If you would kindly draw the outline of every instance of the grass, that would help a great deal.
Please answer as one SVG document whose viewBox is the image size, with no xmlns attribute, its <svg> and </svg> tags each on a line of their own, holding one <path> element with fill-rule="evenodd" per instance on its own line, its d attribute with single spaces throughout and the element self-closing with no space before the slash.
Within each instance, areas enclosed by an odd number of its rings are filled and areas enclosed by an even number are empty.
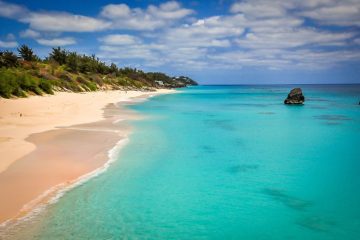
<svg viewBox="0 0 360 240">
<path fill-rule="evenodd" d="M 16 68 L 0 68 L 0 96 L 5 98 L 9 98 L 13 96 L 20 97 L 26 97 L 28 94 L 43 95 L 44 93 L 49 94 L 54 94 L 53 89 L 53 85 L 52 81 L 37 77 L 27 71 L 23 71 Z"/>
<path fill-rule="evenodd" d="M 54 88 L 60 90 L 77 92 L 86 91 L 94 91 L 98 90 L 97 82 L 92 81 L 90 77 L 86 78 L 66 72 L 62 67 L 49 67 L 44 64 L 39 64 L 37 69 L 32 66 L 30 68 L 28 64 L 23 68 L 0 68 L 0 96 L 4 98 L 19 97 L 25 97 L 29 95 L 33 95 L 54 94 Z M 40 70 L 45 74 L 39 74 Z M 97 76 L 96 80 L 102 79 Z M 45 75 L 48 79 L 44 78 Z"/>
</svg>

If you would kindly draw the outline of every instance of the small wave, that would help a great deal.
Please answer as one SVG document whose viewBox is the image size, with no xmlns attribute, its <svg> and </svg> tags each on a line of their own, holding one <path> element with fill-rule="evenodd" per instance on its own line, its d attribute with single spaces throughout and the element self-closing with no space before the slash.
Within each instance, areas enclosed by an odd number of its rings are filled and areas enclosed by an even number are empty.
<svg viewBox="0 0 360 240">
<path fill-rule="evenodd" d="M 112 122 L 112 124 L 116 124 L 120 122 L 125 121 L 125 119 L 123 119 L 119 118 L 121 119 L 116 119 L 116 120 Z"/>
</svg>

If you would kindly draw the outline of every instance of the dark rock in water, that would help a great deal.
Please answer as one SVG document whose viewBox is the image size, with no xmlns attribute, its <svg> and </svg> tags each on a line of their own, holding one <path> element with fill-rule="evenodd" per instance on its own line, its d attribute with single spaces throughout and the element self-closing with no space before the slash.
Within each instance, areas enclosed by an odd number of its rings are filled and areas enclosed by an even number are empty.
<svg viewBox="0 0 360 240">
<path fill-rule="evenodd" d="M 305 100 L 305 99 L 302 92 L 301 88 L 295 88 L 291 90 L 291 91 L 288 95 L 287 99 L 285 99 L 284 103 L 287 104 L 303 104 Z"/>
</svg>

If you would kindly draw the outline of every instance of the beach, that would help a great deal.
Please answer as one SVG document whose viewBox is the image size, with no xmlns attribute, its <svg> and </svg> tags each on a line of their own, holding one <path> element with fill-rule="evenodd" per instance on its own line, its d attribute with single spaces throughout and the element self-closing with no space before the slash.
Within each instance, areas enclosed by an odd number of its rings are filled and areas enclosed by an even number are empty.
<svg viewBox="0 0 360 240">
<path fill-rule="evenodd" d="M 336 239 L 358 240 L 360 236 L 359 226 L 360 178 L 358 173 L 360 149 L 356 144 L 360 135 L 360 120 L 358 100 L 360 86 L 336 85 L 306 85 L 296 86 L 280 85 L 268 86 L 200 86 L 181 89 L 174 94 L 164 94 L 142 101 L 148 94 L 135 96 L 124 108 L 120 98 L 105 103 L 97 121 L 85 121 L 65 126 L 59 123 L 58 127 L 30 135 L 26 140 L 36 146 L 35 150 L 15 161 L 0 175 L 0 183 L 9 182 L 6 186 L 0 184 L 1 195 L 2 214 L 10 215 L 9 207 L 26 205 L 22 214 L 16 213 L 16 220 L 0 227 L 0 239 L 14 240 L 23 239 L 45 240 L 52 239 L 265 239 L 325 240 Z M 303 105 L 290 106 L 283 103 L 291 88 L 301 87 L 307 99 Z"/>
<path fill-rule="evenodd" d="M 170 93 L 174 91 L 162 89 L 155 92 L 127 91 L 105 91 L 82 93 L 59 92 L 54 95 L 40 96 L 33 96 L 28 98 L 10 99 L 0 99 L 0 196 L 0 223 L 16 218 L 23 217 L 39 204 L 48 201 L 52 193 L 73 183 L 82 176 L 101 168 L 108 160 L 108 151 L 122 141 L 126 140 L 132 128 L 123 121 L 130 120 L 140 117 L 131 111 L 122 107 L 123 103 L 129 103 L 147 98 L 159 94 Z"/>
</svg>

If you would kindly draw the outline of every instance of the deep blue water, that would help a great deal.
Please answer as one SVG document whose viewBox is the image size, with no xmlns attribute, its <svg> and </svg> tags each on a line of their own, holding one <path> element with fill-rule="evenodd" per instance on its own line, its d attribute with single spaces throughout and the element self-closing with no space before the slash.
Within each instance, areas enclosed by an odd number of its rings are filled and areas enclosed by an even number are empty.
<svg viewBox="0 0 360 240">
<path fill-rule="evenodd" d="M 301 85 L 306 98 L 305 106 L 284 106 L 283 101 L 292 86 L 203 86 L 180 90 L 180 93 L 155 97 L 143 103 L 129 107 L 146 116 L 143 120 L 131 122 L 135 127 L 129 143 L 121 152 L 118 160 L 105 173 L 68 193 L 56 204 L 51 206 L 32 238 L 37 239 L 253 239 L 322 239 L 360 240 L 360 105 L 360 86 L 353 85 L 343 86 L 338 85 L 326 86 Z"/>
</svg>

